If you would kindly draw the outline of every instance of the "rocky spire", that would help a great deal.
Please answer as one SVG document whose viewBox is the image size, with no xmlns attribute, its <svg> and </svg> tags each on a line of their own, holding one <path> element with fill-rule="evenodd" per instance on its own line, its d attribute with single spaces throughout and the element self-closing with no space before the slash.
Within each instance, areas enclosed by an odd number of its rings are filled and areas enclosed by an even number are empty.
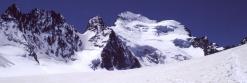
<svg viewBox="0 0 247 83">
<path fill-rule="evenodd" d="M 6 9 L 8 10 L 5 10 L 5 12 L 2 16 L 3 19 L 13 18 L 20 19 L 21 17 L 21 12 L 17 6 L 15 5 L 17 4 L 13 4 Z"/>
<path fill-rule="evenodd" d="M 88 26 L 88 30 L 94 31 L 98 33 L 106 29 L 107 27 L 103 21 L 102 17 L 98 16 L 96 16 L 92 18 L 89 20 Z"/>
</svg>

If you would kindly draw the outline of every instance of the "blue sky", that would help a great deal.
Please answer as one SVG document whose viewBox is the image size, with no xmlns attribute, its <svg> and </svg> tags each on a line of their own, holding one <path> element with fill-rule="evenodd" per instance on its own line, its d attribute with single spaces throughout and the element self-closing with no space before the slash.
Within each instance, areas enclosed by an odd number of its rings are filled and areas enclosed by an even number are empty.
<svg viewBox="0 0 247 83">
<path fill-rule="evenodd" d="M 34 8 L 38 8 L 48 10 L 54 10 L 64 15 L 66 20 L 71 24 L 76 26 L 77 30 L 82 31 L 85 27 L 89 19 L 97 15 L 103 17 L 105 21 L 109 26 L 114 24 L 118 14 L 125 11 L 131 11 L 135 13 L 139 13 L 151 19 L 160 20 L 176 20 L 180 22 L 184 25 L 191 30 L 193 35 L 198 37 L 206 35 L 210 38 L 209 39 L 221 45 L 226 45 L 237 44 L 243 37 L 247 36 L 247 0 L 0 0 L 0 12 L 3 13 L 8 6 L 14 3 L 16 3 L 19 8 L 24 12 L 27 12 Z"/>
</svg>

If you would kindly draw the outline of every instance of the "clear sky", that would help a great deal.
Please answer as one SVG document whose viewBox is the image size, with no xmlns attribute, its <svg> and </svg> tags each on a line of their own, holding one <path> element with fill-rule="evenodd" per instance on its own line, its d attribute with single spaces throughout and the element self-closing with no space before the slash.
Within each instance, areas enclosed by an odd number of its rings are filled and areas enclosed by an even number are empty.
<svg viewBox="0 0 247 83">
<path fill-rule="evenodd" d="M 130 11 L 135 13 L 139 13 L 151 19 L 160 20 L 176 20 L 180 22 L 184 25 L 191 30 L 193 35 L 198 37 L 206 35 L 210 38 L 209 39 L 221 45 L 226 45 L 237 44 L 245 36 L 247 36 L 247 0 L 0 0 L 0 12 L 3 13 L 10 4 L 16 3 L 19 8 L 24 12 L 27 12 L 34 8 L 38 8 L 48 10 L 54 10 L 63 14 L 68 23 L 76 26 L 77 30 L 82 31 L 85 27 L 89 19 L 97 15 L 103 17 L 106 23 L 110 26 L 114 23 L 118 14 L 125 11 Z"/>
</svg>

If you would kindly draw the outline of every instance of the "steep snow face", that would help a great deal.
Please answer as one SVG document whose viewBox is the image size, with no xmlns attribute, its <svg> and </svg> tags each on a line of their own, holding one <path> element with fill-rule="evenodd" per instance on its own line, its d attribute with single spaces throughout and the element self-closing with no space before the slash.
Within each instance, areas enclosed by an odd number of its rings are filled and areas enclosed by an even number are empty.
<svg viewBox="0 0 247 83">
<path fill-rule="evenodd" d="M 204 56 L 204 51 L 200 48 L 196 48 L 191 45 L 190 39 L 193 38 L 185 27 L 178 22 L 173 20 L 166 20 L 158 22 L 154 20 L 151 20 L 139 14 L 135 14 L 131 12 L 125 12 L 120 14 L 119 13 L 119 17 L 115 23 L 115 26 L 110 27 L 121 37 L 121 38 L 132 50 L 137 57 L 139 57 L 139 60 L 143 62 L 144 65 L 149 65 L 153 63 L 155 64 L 160 63 L 164 63 L 176 61 L 180 61 L 189 59 L 197 57 Z"/>
<path fill-rule="evenodd" d="M 53 11 L 47 11 L 43 10 L 35 9 L 30 12 L 25 14 L 20 11 L 16 6 L 17 5 L 13 4 L 7 9 L 3 15 L 1 15 L 0 26 L 0 35 L 1 40 L 0 45 L 10 45 L 19 47 L 23 47 L 28 53 L 26 55 L 34 57 L 37 63 L 39 58 L 48 58 L 65 61 L 70 61 L 75 53 L 75 51 L 81 50 L 82 48 L 82 42 L 79 37 L 78 34 L 79 34 L 76 30 L 75 31 L 73 26 L 66 23 L 64 17 L 58 13 L 57 13 Z"/>
</svg>

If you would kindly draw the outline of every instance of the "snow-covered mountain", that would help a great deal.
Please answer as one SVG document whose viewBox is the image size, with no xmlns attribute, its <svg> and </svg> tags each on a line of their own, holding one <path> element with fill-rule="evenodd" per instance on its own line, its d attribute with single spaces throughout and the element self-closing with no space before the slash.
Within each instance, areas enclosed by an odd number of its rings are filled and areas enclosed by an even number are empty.
<svg viewBox="0 0 247 83">
<path fill-rule="evenodd" d="M 92 61 L 90 66 L 94 69 L 105 68 L 108 70 L 118 69 L 122 69 L 137 68 L 141 66 L 149 66 L 155 64 L 163 64 L 192 59 L 193 58 L 200 57 L 217 52 L 219 51 L 217 46 L 209 41 L 207 38 L 200 38 L 192 37 L 189 29 L 186 28 L 178 22 L 173 20 L 166 20 L 157 22 L 141 15 L 130 12 L 124 12 L 119 14 L 118 18 L 114 26 L 107 27 L 101 17 L 97 16 L 90 19 L 88 25 L 87 29 L 84 34 L 81 35 L 85 48 L 81 54 L 81 56 L 88 55 L 84 57 L 91 57 L 89 61 Z M 91 54 L 90 51 L 94 51 L 96 54 L 89 55 L 87 54 Z"/>
<path fill-rule="evenodd" d="M 102 18 L 98 16 L 94 16 L 96 17 L 91 18 L 88 23 L 87 30 L 83 33 L 81 37 L 84 38 L 81 40 L 84 40 L 84 48 L 87 49 L 103 48 L 104 47 L 106 43 L 109 38 L 110 32 L 111 34 L 111 29 L 106 25 L 105 24 Z"/>
<path fill-rule="evenodd" d="M 81 36 L 84 43 L 84 49 L 79 55 L 87 57 L 91 57 L 93 56 L 95 58 L 90 58 L 91 63 L 88 64 L 90 64 L 92 69 L 104 68 L 108 70 L 121 69 L 125 69 L 141 67 L 139 62 L 132 53 L 132 52 L 123 42 L 110 27 L 106 26 L 102 18 L 98 16 L 97 16 L 90 19 L 88 25 L 86 32 L 84 32 Z M 91 53 L 88 53 L 93 51 L 97 51 L 96 53 L 90 54 Z"/>
<path fill-rule="evenodd" d="M 37 9 L 33 9 L 31 12 L 27 13 L 23 13 L 17 8 L 15 4 L 13 4 L 1 15 L 0 26 L 0 35 L 1 39 L 0 46 L 4 46 L 8 45 L 17 47 L 22 48 L 27 52 L 22 55 L 23 56 L 32 56 L 39 64 L 39 58 L 49 58 L 57 60 L 67 61 L 71 61 L 75 52 L 82 49 L 82 42 L 79 37 L 78 35 L 79 33 L 75 30 L 73 26 L 68 24 L 65 20 L 63 16 L 53 11 L 48 11 Z"/>
<path fill-rule="evenodd" d="M 117 21 L 115 22 L 115 26 L 109 27 L 111 28 L 115 31 L 117 35 L 121 38 L 132 51 L 142 64 L 142 65 L 161 64 L 166 63 L 186 60 L 211 54 L 220 51 L 219 47 L 214 43 L 209 42 L 209 41 L 206 37 L 200 38 L 198 38 L 191 36 L 190 30 L 180 23 L 174 20 L 166 20 L 160 21 L 152 20 L 140 14 L 136 14 L 131 12 L 124 12 L 120 14 L 119 15 Z"/>
<path fill-rule="evenodd" d="M 20 52 L 17 54 L 11 54 L 1 51 L 0 52 L 0 65 L 7 66 L 14 64 L 18 68 L 23 64 L 31 65 L 30 67 L 36 68 L 33 63 L 28 63 L 24 60 L 30 60 L 30 55 L 32 60 L 34 60 L 42 65 L 50 67 L 49 63 L 53 64 L 53 62 L 62 61 L 68 62 L 68 65 L 58 65 L 61 66 L 67 66 L 64 68 L 68 68 L 72 66 L 78 66 L 74 69 L 92 68 L 93 70 L 100 69 L 115 70 L 113 69 L 121 70 L 130 69 L 159 64 L 164 64 L 193 59 L 221 51 L 223 49 L 216 44 L 209 41 L 207 37 L 194 37 L 190 30 L 180 23 L 174 20 L 166 20 L 160 21 L 152 20 L 144 16 L 127 11 L 119 14 L 114 26 L 107 26 L 104 22 L 102 17 L 96 16 L 90 19 L 84 33 L 77 32 L 73 26 L 67 23 L 62 15 L 54 11 L 50 11 L 35 9 L 28 13 L 23 13 L 13 4 L 1 15 L 0 22 L 0 49 L 8 48 L 17 49 L 13 52 Z"/>
</svg>

